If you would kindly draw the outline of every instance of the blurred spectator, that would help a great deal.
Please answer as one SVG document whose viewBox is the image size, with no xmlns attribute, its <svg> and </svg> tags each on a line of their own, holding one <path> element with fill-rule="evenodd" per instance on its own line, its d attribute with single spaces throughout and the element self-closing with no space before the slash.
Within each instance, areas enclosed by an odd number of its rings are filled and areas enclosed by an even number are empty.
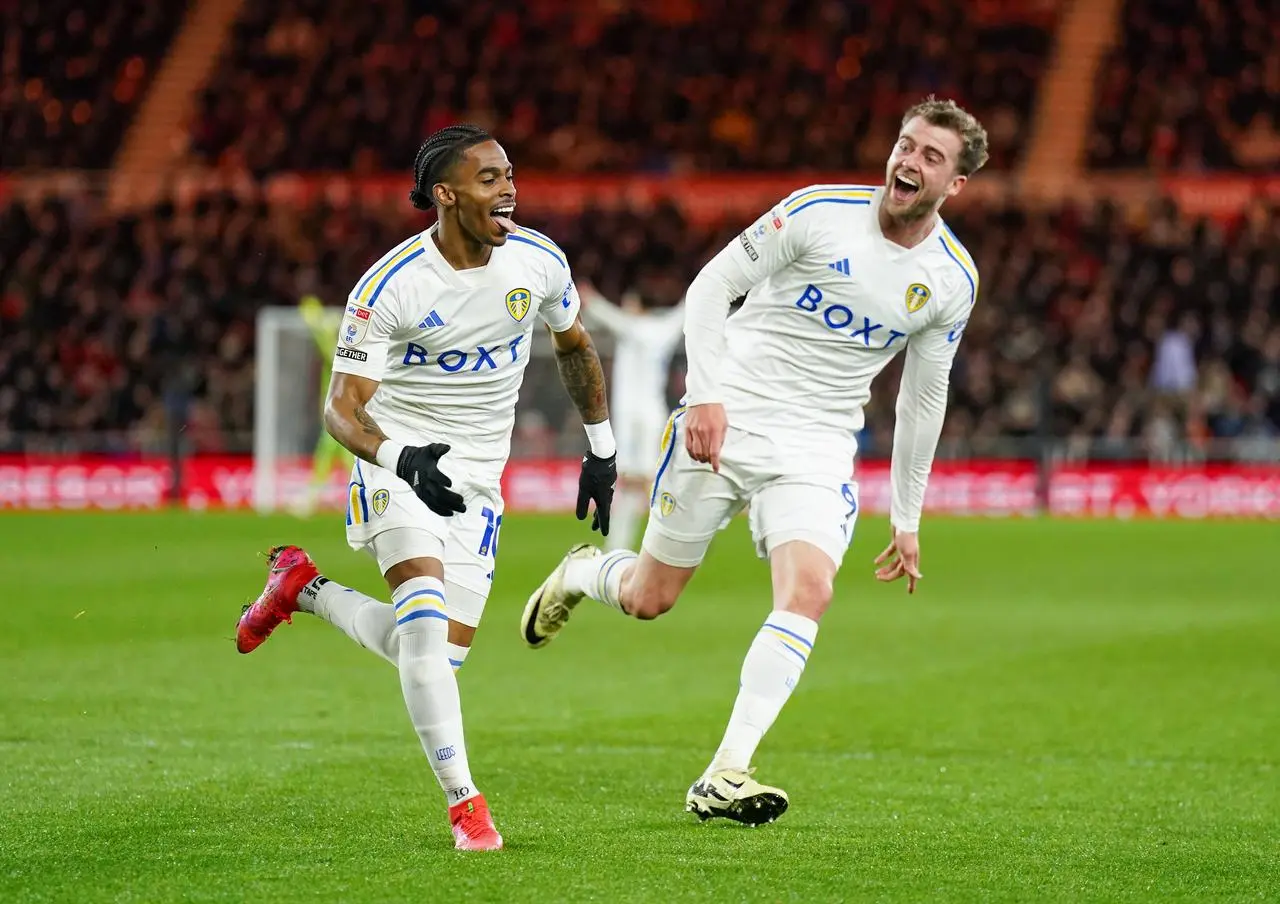
<svg viewBox="0 0 1280 904">
<path fill-rule="evenodd" d="M 468 0 L 249 0 L 227 50 L 201 97 L 190 131 L 190 147 L 197 159 L 262 175 L 279 169 L 352 171 L 399 170 L 411 162 L 423 135 L 456 120 L 476 121 L 498 133 L 518 167 L 563 171 L 850 169 L 879 167 L 901 110 L 930 91 L 955 97 L 985 119 L 991 136 L 992 166 L 1006 168 L 1016 160 L 1056 18 L 1058 0 L 967 2 L 960 0 L 841 2 L 837 0 L 765 0 L 745 8 L 731 0 L 655 3 L 639 0 L 596 3 L 538 0 L 516 4 L 479 3 Z"/>
<path fill-rule="evenodd" d="M 27 0 L 0 5 L 3 38 L 0 49 L 0 169 L 37 168 L 108 169 L 129 122 L 186 10 L 186 0 L 114 0 L 93 6 L 77 0 Z"/>
<path fill-rule="evenodd" d="M 1096 93 L 1095 126 L 1087 157 L 1093 167 L 1178 169 L 1187 170 L 1224 169 L 1271 170 L 1280 164 L 1280 19 L 1274 0 L 1125 0 L 1118 43 L 1100 69 Z"/>
<path fill-rule="evenodd" d="M 1178 328 L 1166 330 L 1157 342 L 1151 376 L 1151 386 L 1155 391 L 1175 394 L 1190 392 L 1196 385 L 1196 367 L 1194 345 L 1197 332 L 1194 315 L 1187 313 Z"/>
</svg>

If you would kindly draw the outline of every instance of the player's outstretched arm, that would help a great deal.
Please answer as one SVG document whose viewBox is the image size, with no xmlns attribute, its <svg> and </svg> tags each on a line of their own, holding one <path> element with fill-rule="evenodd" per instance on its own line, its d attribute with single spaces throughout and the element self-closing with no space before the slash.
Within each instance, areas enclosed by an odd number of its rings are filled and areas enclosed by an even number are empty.
<svg viewBox="0 0 1280 904">
<path fill-rule="evenodd" d="M 584 302 L 582 310 L 585 320 L 591 322 L 593 329 L 599 327 L 616 336 L 624 335 L 631 326 L 632 316 L 599 293 L 593 286 L 579 284 L 579 292 Z"/>
<path fill-rule="evenodd" d="M 591 448 L 584 457 L 580 478 L 576 514 L 579 520 L 585 519 L 591 502 L 595 507 L 592 528 L 608 535 L 612 499 L 616 482 L 616 445 L 609 422 L 605 379 L 599 357 L 589 334 L 579 315 L 566 330 L 551 332 L 560 378 L 583 420 Z"/>
</svg>

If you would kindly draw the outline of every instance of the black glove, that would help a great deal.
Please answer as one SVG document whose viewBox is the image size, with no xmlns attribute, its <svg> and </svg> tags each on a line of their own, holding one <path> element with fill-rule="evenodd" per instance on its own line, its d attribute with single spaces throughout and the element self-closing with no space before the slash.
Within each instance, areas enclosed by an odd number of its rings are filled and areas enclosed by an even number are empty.
<svg viewBox="0 0 1280 904">
<path fill-rule="evenodd" d="M 450 450 L 450 444 L 434 443 L 426 446 L 407 446 L 401 451 L 396 468 L 396 474 L 407 483 L 432 512 L 445 517 L 467 511 L 462 496 L 447 488 L 452 485 L 451 479 L 439 470 L 438 463 L 440 458 Z"/>
<path fill-rule="evenodd" d="M 598 530 L 605 536 L 609 534 L 610 512 L 617 476 L 616 453 L 606 458 L 599 458 L 589 451 L 583 457 L 579 485 L 576 513 L 577 520 L 585 520 L 588 510 L 588 503 L 594 500 L 595 508 L 592 524 L 592 530 Z"/>
</svg>

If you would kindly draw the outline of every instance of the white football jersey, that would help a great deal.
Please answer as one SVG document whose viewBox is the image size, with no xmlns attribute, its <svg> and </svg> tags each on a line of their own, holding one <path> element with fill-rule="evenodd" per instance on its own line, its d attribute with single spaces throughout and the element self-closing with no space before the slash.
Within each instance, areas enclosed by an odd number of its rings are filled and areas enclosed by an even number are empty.
<svg viewBox="0 0 1280 904">
<path fill-rule="evenodd" d="M 389 438 L 414 446 L 443 441 L 453 446 L 440 465 L 459 492 L 496 489 L 509 454 L 516 402 L 529 357 L 535 322 L 540 319 L 558 333 L 572 327 L 581 306 L 564 253 L 546 236 L 523 227 L 509 236 L 505 245 L 493 248 L 487 266 L 458 272 L 444 259 L 434 241 L 435 225 L 396 247 L 365 273 L 348 298 L 332 369 L 381 382 L 367 409 Z"/>
<path fill-rule="evenodd" d="M 876 216 L 883 189 L 870 186 L 818 185 L 798 190 L 751 225 L 707 266 L 732 288 L 747 291 L 743 307 L 726 321 L 724 354 L 711 373 L 695 373 L 692 355 L 687 400 L 696 405 L 703 398 L 724 402 L 731 425 L 773 437 L 786 450 L 852 458 L 873 378 L 907 345 L 929 365 L 948 370 L 978 292 L 978 273 L 972 259 L 940 218 L 926 239 L 910 250 L 884 239 Z"/>
</svg>

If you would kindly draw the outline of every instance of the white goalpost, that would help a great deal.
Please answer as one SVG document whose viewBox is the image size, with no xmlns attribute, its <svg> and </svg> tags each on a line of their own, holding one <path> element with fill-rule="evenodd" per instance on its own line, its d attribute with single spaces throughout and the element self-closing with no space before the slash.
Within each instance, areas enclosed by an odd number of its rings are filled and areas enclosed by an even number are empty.
<svg viewBox="0 0 1280 904">
<path fill-rule="evenodd" d="M 311 456 L 322 428 L 320 421 L 322 361 L 319 350 L 299 310 L 291 307 L 265 307 L 258 312 L 256 327 L 254 430 L 253 441 L 254 470 L 253 499 L 255 510 L 264 513 L 286 509 L 305 500 Z"/>
</svg>

